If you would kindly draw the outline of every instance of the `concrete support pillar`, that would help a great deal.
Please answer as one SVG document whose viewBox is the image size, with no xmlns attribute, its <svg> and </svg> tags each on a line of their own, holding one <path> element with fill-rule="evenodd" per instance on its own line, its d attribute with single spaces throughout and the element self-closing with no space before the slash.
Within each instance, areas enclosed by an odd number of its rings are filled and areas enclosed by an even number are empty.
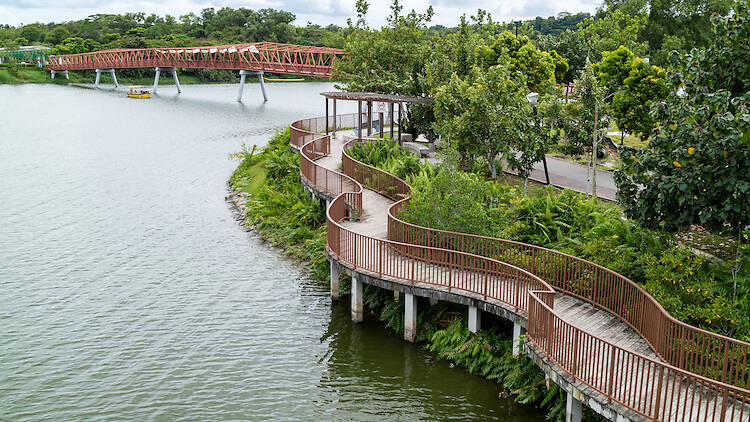
<svg viewBox="0 0 750 422">
<path fill-rule="evenodd" d="M 115 71 L 115 69 L 95 69 L 96 75 L 95 82 L 95 86 L 97 87 L 99 86 L 100 78 L 101 73 L 105 72 L 110 74 L 113 80 L 114 86 L 117 87 L 119 86 L 116 76 Z"/>
<path fill-rule="evenodd" d="M 241 102 L 247 73 L 243 72 L 245 71 L 241 71 L 239 72 L 240 76 L 240 81 L 238 94 L 237 101 Z"/>
<path fill-rule="evenodd" d="M 332 300 L 337 301 L 339 298 L 339 283 L 340 275 L 338 267 L 333 261 L 332 259 L 329 259 L 330 267 L 330 291 Z"/>
<path fill-rule="evenodd" d="M 438 299 L 436 298 L 429 298 L 429 302 L 431 306 L 434 306 L 438 304 Z"/>
<path fill-rule="evenodd" d="M 264 101 L 268 101 L 267 95 L 265 89 L 263 75 L 265 74 L 261 71 L 257 71 L 241 70 L 239 71 L 240 77 L 240 83 L 237 102 L 241 102 L 242 96 L 247 75 L 257 75 L 258 77 Z"/>
<path fill-rule="evenodd" d="M 525 331 L 518 322 L 514 322 L 513 326 L 512 343 L 512 350 L 513 356 L 519 356 L 521 352 L 521 346 L 522 348 L 521 340 L 521 336 Z"/>
<path fill-rule="evenodd" d="M 155 76 L 152 91 L 154 93 L 156 93 L 158 87 L 161 69 L 158 67 L 156 67 L 155 70 Z"/>
<path fill-rule="evenodd" d="M 394 302 L 399 302 L 400 300 L 400 292 L 394 290 L 393 292 Z"/>
<path fill-rule="evenodd" d="M 414 342 L 416 337 L 417 327 L 417 298 L 412 294 L 406 293 L 404 298 L 405 304 L 404 339 L 410 342 Z"/>
<path fill-rule="evenodd" d="M 177 89 L 178 94 L 179 93 L 181 93 L 181 88 L 177 73 L 176 68 L 171 68 L 172 75 Z"/>
<path fill-rule="evenodd" d="M 474 333 L 478 332 L 481 328 L 481 311 L 477 307 L 473 306 L 469 306 L 468 319 L 468 330 Z"/>
<path fill-rule="evenodd" d="M 582 416 L 582 403 L 579 397 L 575 397 L 579 394 L 576 394 L 577 390 L 573 387 L 572 391 L 567 393 L 566 412 L 566 422 L 581 422 Z"/>
<path fill-rule="evenodd" d="M 109 71 L 112 77 L 115 88 L 119 86 L 116 76 L 115 71 L 114 69 L 109 69 Z"/>
<path fill-rule="evenodd" d="M 363 287 L 364 287 L 359 275 L 355 272 L 352 272 L 351 289 L 351 318 L 353 322 L 363 322 Z"/>
<path fill-rule="evenodd" d="M 264 80 L 264 74 L 261 70 L 261 72 L 257 72 L 260 85 L 262 93 L 264 100 L 264 102 L 267 102 L 268 100 L 267 94 L 265 89 Z"/>
<path fill-rule="evenodd" d="M 62 70 L 64 71 L 56 70 L 51 70 L 51 79 L 55 79 L 55 77 L 57 73 L 61 73 L 65 75 L 65 78 L 69 80 L 69 77 L 68 70 Z"/>
</svg>

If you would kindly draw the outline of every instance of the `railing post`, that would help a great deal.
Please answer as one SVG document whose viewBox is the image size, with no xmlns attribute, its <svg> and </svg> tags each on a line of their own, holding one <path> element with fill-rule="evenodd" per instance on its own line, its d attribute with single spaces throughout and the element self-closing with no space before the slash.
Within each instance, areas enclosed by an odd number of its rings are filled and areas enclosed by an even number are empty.
<svg viewBox="0 0 750 422">
<path fill-rule="evenodd" d="M 615 354 L 616 350 L 614 346 L 610 346 L 610 362 L 609 379 L 607 391 L 608 404 L 611 404 L 612 400 L 612 391 L 614 379 L 615 359 Z"/>
<path fill-rule="evenodd" d="M 382 277 L 382 272 L 383 252 L 383 242 L 381 241 L 378 242 L 379 246 L 379 257 L 378 272 L 381 277 Z"/>
<path fill-rule="evenodd" d="M 520 282 L 519 277 L 520 279 L 520 274 L 518 270 L 513 271 L 518 275 L 514 277 L 515 289 L 515 295 L 514 302 L 515 310 L 517 311 L 519 310 L 520 300 Z"/>
<path fill-rule="evenodd" d="M 658 383 L 656 395 L 656 400 L 654 412 L 654 420 L 659 420 L 661 400 L 661 395 L 663 379 L 664 367 L 663 365 L 660 365 Z"/>
<path fill-rule="evenodd" d="M 493 262 L 487 261 L 488 263 L 488 268 L 485 269 L 484 278 L 484 286 L 483 290 L 484 294 L 483 294 L 485 301 L 487 298 L 488 282 L 488 278 L 490 270 L 489 267 L 492 263 Z"/>
<path fill-rule="evenodd" d="M 352 232 L 354 246 L 353 249 L 353 264 L 356 269 L 357 266 L 357 238 L 356 234 L 353 234 Z"/>
<path fill-rule="evenodd" d="M 448 263 L 448 272 L 449 270 L 448 284 L 449 292 L 451 291 L 452 285 L 452 275 L 453 271 L 452 266 L 453 256 L 454 252 L 448 252 L 449 256 Z"/>
<path fill-rule="evenodd" d="M 575 330 L 573 350 L 573 357 L 572 374 L 574 379 L 580 379 L 577 374 L 578 364 L 578 360 L 579 338 L 580 332 L 576 327 Z"/>
<path fill-rule="evenodd" d="M 415 263 L 416 259 L 414 258 L 410 258 L 411 260 L 412 265 L 411 266 L 411 275 L 410 280 L 412 285 L 414 285 L 415 281 L 414 275 L 415 271 Z"/>
</svg>

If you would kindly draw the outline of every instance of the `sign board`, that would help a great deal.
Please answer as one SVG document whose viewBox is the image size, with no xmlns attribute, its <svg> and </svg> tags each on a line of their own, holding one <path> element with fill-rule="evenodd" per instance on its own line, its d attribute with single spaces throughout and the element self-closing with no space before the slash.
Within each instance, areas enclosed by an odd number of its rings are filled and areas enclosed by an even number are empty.
<svg viewBox="0 0 750 422">
<path fill-rule="evenodd" d="M 383 113 L 388 112 L 388 107 L 389 103 L 385 102 L 374 102 L 373 107 L 374 112 L 379 113 Z"/>
</svg>

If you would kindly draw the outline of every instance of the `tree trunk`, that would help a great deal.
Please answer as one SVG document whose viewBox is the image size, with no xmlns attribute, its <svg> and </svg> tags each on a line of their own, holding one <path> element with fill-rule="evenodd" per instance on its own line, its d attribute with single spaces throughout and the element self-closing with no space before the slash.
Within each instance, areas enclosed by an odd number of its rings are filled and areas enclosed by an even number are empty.
<svg viewBox="0 0 750 422">
<path fill-rule="evenodd" d="M 595 116 L 594 127 L 593 142 L 592 165 L 593 169 L 592 184 L 592 195 L 595 201 L 598 199 L 597 195 L 596 174 L 596 160 L 598 157 L 598 106 L 595 106 Z"/>
<path fill-rule="evenodd" d="M 737 288 L 738 290 L 737 281 L 738 275 L 742 267 L 741 251 L 742 239 L 742 227 L 739 227 L 738 230 L 737 245 L 736 252 L 735 261 L 732 266 L 731 270 L 733 282 L 733 300 L 736 300 L 737 296 Z"/>
<path fill-rule="evenodd" d="M 528 174 L 525 179 L 524 188 L 524 196 L 527 196 L 527 191 L 529 179 L 529 178 Z"/>
<path fill-rule="evenodd" d="M 495 158 L 497 157 L 497 154 L 490 153 L 487 158 L 488 164 L 488 169 L 490 170 L 491 176 L 493 180 L 496 180 L 497 176 L 496 162 Z"/>
<path fill-rule="evenodd" d="M 587 170 L 586 187 L 585 191 L 587 198 L 590 194 L 590 189 L 591 183 L 590 185 L 591 179 L 591 162 L 592 164 L 591 156 L 591 151 L 590 149 L 587 164 Z"/>
</svg>

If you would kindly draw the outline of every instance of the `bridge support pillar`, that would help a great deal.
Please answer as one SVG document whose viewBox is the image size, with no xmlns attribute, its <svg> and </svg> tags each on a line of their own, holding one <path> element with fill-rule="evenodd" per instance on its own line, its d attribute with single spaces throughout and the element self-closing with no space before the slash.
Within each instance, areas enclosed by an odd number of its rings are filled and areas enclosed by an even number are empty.
<svg viewBox="0 0 750 422">
<path fill-rule="evenodd" d="M 521 335 L 523 335 L 525 331 L 518 322 L 513 322 L 512 346 L 512 352 L 513 356 L 519 356 L 521 352 L 522 345 L 521 340 Z"/>
<path fill-rule="evenodd" d="M 475 333 L 479 331 L 481 327 L 481 310 L 474 306 L 469 306 L 468 319 L 468 327 L 469 331 Z"/>
<path fill-rule="evenodd" d="M 437 305 L 439 300 L 436 298 L 429 298 L 429 300 L 430 306 L 434 306 Z"/>
<path fill-rule="evenodd" d="M 339 281 L 340 275 L 338 267 L 334 263 L 332 259 L 329 259 L 330 267 L 330 291 L 332 300 L 336 301 L 339 300 Z"/>
<path fill-rule="evenodd" d="M 95 82 L 95 86 L 99 88 L 100 77 L 102 73 L 110 73 L 111 76 L 113 80 L 114 86 L 117 87 L 119 86 L 116 76 L 115 71 L 115 69 L 95 69 L 96 75 Z"/>
<path fill-rule="evenodd" d="M 241 102 L 243 93 L 246 76 L 249 75 L 253 76 L 257 75 L 258 77 L 264 101 L 268 101 L 267 94 L 265 89 L 263 76 L 265 72 L 261 71 L 240 70 L 239 75 L 240 73 L 240 83 L 237 102 Z"/>
<path fill-rule="evenodd" d="M 156 93 L 158 87 L 161 71 L 170 71 L 173 77 L 178 93 L 181 93 L 181 88 L 178 77 L 176 68 L 172 67 L 155 67 L 155 75 L 153 87 L 152 92 Z"/>
<path fill-rule="evenodd" d="M 69 77 L 68 70 L 51 70 L 51 79 L 55 79 L 56 74 L 59 73 L 64 74 L 66 79 L 70 80 L 69 79 Z"/>
<path fill-rule="evenodd" d="M 364 286 L 362 282 L 359 278 L 359 276 L 356 272 L 352 272 L 351 289 L 351 317 L 352 321 L 357 323 L 363 321 L 363 288 Z"/>
<path fill-rule="evenodd" d="M 566 393 L 567 397 L 566 408 L 566 422 L 581 422 L 582 416 L 582 410 L 581 393 L 575 388 L 571 386 L 571 391 Z"/>
<path fill-rule="evenodd" d="M 178 94 L 179 93 L 181 93 L 181 86 L 178 77 L 177 73 L 176 68 L 171 68 L 172 75 L 177 89 Z"/>
<path fill-rule="evenodd" d="M 415 341 L 417 329 L 417 298 L 413 294 L 405 293 L 404 298 L 405 304 L 404 337 L 405 341 L 413 342 Z"/>
</svg>

